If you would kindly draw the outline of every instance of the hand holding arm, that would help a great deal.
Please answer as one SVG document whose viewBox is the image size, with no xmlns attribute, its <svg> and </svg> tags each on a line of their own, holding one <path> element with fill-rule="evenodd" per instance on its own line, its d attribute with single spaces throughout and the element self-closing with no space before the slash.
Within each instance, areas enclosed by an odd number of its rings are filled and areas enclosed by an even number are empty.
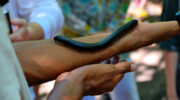
<svg viewBox="0 0 180 100">
<path fill-rule="evenodd" d="M 175 21 L 169 21 L 171 22 L 166 22 L 148 23 L 146 24 L 140 23 L 133 29 L 129 31 L 124 36 L 120 38 L 109 46 L 100 50 L 89 51 L 85 50 L 77 50 L 62 44 L 57 44 L 52 40 L 30 41 L 26 42 L 16 43 L 14 45 L 15 49 L 23 70 L 30 85 L 34 85 L 37 84 L 54 79 L 61 73 L 72 70 L 80 66 L 81 66 L 94 63 L 101 61 L 118 54 L 134 50 L 152 43 L 158 42 L 169 38 L 176 35 L 180 32 L 179 24 Z M 109 35 L 110 34 L 98 34 L 92 36 L 77 38 L 76 40 L 82 41 L 85 42 L 95 42 L 100 40 Z"/>
<path fill-rule="evenodd" d="M 54 88 L 48 97 L 49 100 L 80 100 L 82 96 L 87 95 L 96 95 L 108 92 L 112 90 L 116 85 L 123 77 L 126 72 L 134 71 L 135 70 L 135 66 L 131 63 L 125 62 L 121 62 L 115 65 L 105 64 L 99 64 L 89 65 L 79 68 L 76 69 L 68 73 L 68 72 L 65 73 L 61 75 L 57 78 L 55 87 Z"/>
</svg>

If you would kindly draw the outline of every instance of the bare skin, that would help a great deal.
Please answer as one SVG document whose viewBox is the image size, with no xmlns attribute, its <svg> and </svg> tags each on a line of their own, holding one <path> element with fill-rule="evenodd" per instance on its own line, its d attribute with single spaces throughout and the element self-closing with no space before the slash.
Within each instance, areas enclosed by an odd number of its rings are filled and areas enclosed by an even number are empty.
<svg viewBox="0 0 180 100">
<path fill-rule="evenodd" d="M 131 63 L 125 62 L 121 62 L 119 63 L 114 65 L 108 64 L 96 64 L 84 66 L 76 69 L 70 72 L 63 73 L 63 74 L 59 76 L 56 80 L 56 83 L 54 88 L 51 92 L 48 97 L 48 100 L 79 100 L 85 95 L 95 95 L 105 93 L 113 90 L 113 89 L 116 85 L 123 77 L 126 72 L 130 72 L 135 70 L 137 68 Z"/>
<path fill-rule="evenodd" d="M 176 88 L 176 71 L 178 64 L 178 53 L 174 51 L 165 51 L 165 62 L 166 64 L 165 69 L 167 88 L 167 92 L 168 100 L 179 100 L 177 95 Z"/>
<path fill-rule="evenodd" d="M 160 22 L 148 24 L 140 23 L 133 29 L 129 31 L 122 37 L 116 41 L 106 48 L 103 48 L 99 50 L 90 51 L 84 50 L 79 50 L 60 44 L 55 43 L 54 40 L 46 40 L 34 41 L 15 43 L 14 46 L 16 52 L 25 74 L 29 85 L 34 85 L 47 81 L 54 79 L 60 74 L 67 71 L 70 71 L 78 67 L 85 65 L 94 63 L 105 60 L 106 59 L 115 55 L 134 50 L 141 47 L 157 42 L 167 39 L 178 34 L 180 30 L 178 23 L 175 21 L 172 21 L 168 22 Z M 76 40 L 87 42 L 92 42 L 100 40 L 104 37 L 108 36 L 108 34 L 100 35 L 98 34 L 93 36 L 78 38 Z"/>
<path fill-rule="evenodd" d="M 15 26 L 15 29 L 14 27 L 13 32 L 10 36 L 10 40 L 13 42 L 25 41 L 30 40 L 39 40 L 44 38 L 44 33 L 42 28 L 39 24 L 35 23 L 27 23 L 26 20 L 18 18 L 17 19 L 13 19 L 11 20 L 11 24 Z"/>
</svg>

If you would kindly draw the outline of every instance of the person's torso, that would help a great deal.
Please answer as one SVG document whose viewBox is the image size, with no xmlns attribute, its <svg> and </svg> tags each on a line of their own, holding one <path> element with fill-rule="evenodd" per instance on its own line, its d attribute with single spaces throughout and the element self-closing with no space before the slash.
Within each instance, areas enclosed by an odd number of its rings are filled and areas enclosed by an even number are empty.
<svg viewBox="0 0 180 100">
<path fill-rule="evenodd" d="M 11 18 L 18 18 L 19 16 L 17 6 L 17 1 L 15 0 L 9 0 L 9 2 L 4 6 L 3 7 L 3 11 L 8 11 L 10 15 Z"/>
</svg>

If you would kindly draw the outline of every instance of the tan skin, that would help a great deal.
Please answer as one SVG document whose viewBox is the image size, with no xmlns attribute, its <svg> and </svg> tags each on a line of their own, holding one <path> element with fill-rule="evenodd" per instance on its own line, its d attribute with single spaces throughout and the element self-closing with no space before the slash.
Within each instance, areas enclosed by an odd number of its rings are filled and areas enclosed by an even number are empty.
<svg viewBox="0 0 180 100">
<path fill-rule="evenodd" d="M 164 40 L 175 35 L 177 35 L 180 30 L 178 24 L 175 20 L 170 22 L 155 23 L 147 24 L 139 23 L 135 28 L 130 30 L 127 34 L 120 39 L 115 42 L 107 48 L 102 49 L 93 51 L 78 50 L 64 45 L 55 43 L 54 40 L 48 40 L 32 41 L 15 43 L 14 46 L 16 52 L 25 74 L 29 85 L 34 85 L 54 79 L 60 74 L 67 71 L 70 71 L 80 66 L 81 66 L 94 63 L 101 61 L 118 54 L 134 50 L 141 47 L 145 46 L 149 44 Z M 88 37 L 77 38 L 76 40 L 83 41 L 88 41 L 92 42 L 100 40 L 105 37 L 109 35 L 109 34 L 100 35 L 98 34 Z"/>
<path fill-rule="evenodd" d="M 12 42 L 26 41 L 31 40 L 40 40 L 44 38 L 44 32 L 41 26 L 37 23 L 33 22 L 27 23 L 25 19 L 19 18 L 15 18 L 17 19 L 11 19 L 11 24 L 15 27 L 13 28 L 13 32 L 10 36 L 11 43 Z M 34 86 L 35 96 L 36 94 L 36 100 L 38 100 L 38 90 L 39 86 L 37 85 L 38 86 Z"/>
<path fill-rule="evenodd" d="M 82 96 L 87 95 L 95 95 L 105 93 L 111 91 L 116 85 L 123 77 L 126 72 L 134 71 L 135 69 L 135 67 L 131 67 L 132 65 L 132 63 L 124 62 L 124 61 L 114 65 L 106 64 L 96 64 L 84 66 L 80 68 L 78 68 L 70 72 L 67 72 L 62 74 L 56 79 L 56 83 L 54 88 L 51 92 L 48 97 L 48 100 L 80 100 Z"/>
<path fill-rule="evenodd" d="M 141 47 L 160 41 L 167 39 L 178 34 L 180 30 L 178 23 L 176 21 L 166 22 L 148 24 L 140 23 L 139 21 L 138 25 L 129 31 L 122 37 L 110 45 L 106 48 L 103 48 L 99 50 L 87 51 L 89 50 L 77 50 L 62 44 L 58 44 L 53 41 L 55 40 L 50 40 L 30 41 L 24 42 L 14 43 L 14 47 L 29 85 L 36 85 L 56 78 L 64 72 L 72 71 L 64 78 L 59 80 L 56 84 L 54 89 L 49 97 L 50 100 L 55 100 L 59 99 L 64 100 L 79 100 L 83 95 L 92 94 L 97 94 L 107 92 L 113 89 L 113 88 L 118 82 L 122 78 L 123 74 L 131 70 L 130 66 L 131 64 L 126 62 L 122 64 L 121 62 L 119 65 L 120 70 L 115 69 L 117 68 L 118 64 L 114 65 L 87 65 L 90 64 L 97 63 L 115 55 L 134 50 Z M 89 42 L 93 42 L 101 40 L 110 34 L 106 34 L 100 35 L 98 34 L 93 36 L 77 38 L 76 40 L 80 41 Z M 114 80 L 109 81 L 109 79 L 116 79 L 118 76 L 117 81 L 112 81 Z M 96 79 L 91 77 L 95 75 L 98 76 Z M 121 68 L 125 68 L 124 72 Z M 112 76 L 110 77 L 104 77 L 102 76 L 107 76 Z M 112 71 L 109 73 L 105 71 Z M 113 68 L 115 70 L 109 70 Z M 61 95 L 65 93 L 67 95 Z M 82 67 L 84 65 L 88 66 Z M 109 83 L 110 85 L 105 85 Z M 117 71 L 117 73 L 113 71 Z M 100 77 L 104 78 L 98 78 Z"/>
<path fill-rule="evenodd" d="M 165 62 L 166 64 L 165 68 L 166 80 L 167 86 L 166 84 L 167 90 L 167 94 L 168 100 L 179 100 L 177 95 L 176 88 L 176 71 L 178 63 L 178 53 L 174 51 L 165 51 Z"/>
<path fill-rule="evenodd" d="M 75 69 L 69 73 L 64 73 L 58 77 L 56 81 L 57 81 L 55 86 L 48 97 L 48 100 L 80 100 L 83 95 L 89 94 L 93 95 L 94 94 L 99 94 L 107 92 L 114 88 L 118 82 L 122 79 L 123 75 L 122 73 L 116 74 L 117 76 L 113 76 L 113 74 L 107 73 L 105 72 L 108 71 L 113 71 L 111 70 L 105 68 L 111 68 L 115 67 L 115 69 L 114 71 L 117 71 L 117 65 L 119 65 L 120 72 L 123 72 L 122 68 L 126 69 L 125 73 L 129 69 L 131 69 L 126 66 L 128 66 L 127 62 L 123 62 L 124 64 L 120 63 L 113 66 L 114 65 L 103 65 L 105 66 L 99 65 L 91 65 Z M 141 33 L 146 32 L 148 32 L 146 34 L 150 35 L 149 39 L 153 39 L 155 40 L 152 40 L 157 42 L 157 39 L 159 35 L 162 36 L 161 31 L 158 31 L 161 33 L 153 34 L 153 32 L 149 33 L 146 29 Z M 175 35 L 179 31 L 177 23 L 176 24 L 177 31 L 176 29 L 173 31 L 162 32 L 165 36 L 164 35 L 165 38 L 164 39 L 169 37 L 168 33 L 166 32 L 174 32 L 173 34 Z M 142 46 L 149 42 L 150 44 L 152 41 L 146 41 L 141 44 L 141 42 L 139 42 Z M 139 38 L 139 40 L 136 39 L 131 41 L 135 42 L 144 40 Z M 150 37 L 154 35 L 158 36 L 156 38 L 156 40 L 153 36 L 153 38 Z M 99 36 L 95 39 L 105 37 L 103 36 Z M 81 39 L 81 41 L 85 42 L 87 40 L 85 39 Z M 93 39 L 91 41 L 98 41 Z M 131 48 L 129 44 L 128 46 L 130 48 Z M 148 28 L 152 28 L 154 27 L 150 27 Z M 124 38 L 127 37 L 126 35 Z M 104 74 L 107 74 L 107 76 L 105 75 Z M 79 80 L 79 81 L 76 80 L 80 79 Z M 90 68 L 92 69 L 87 69 Z M 100 73 L 101 73 L 103 74 L 99 74 Z M 110 86 L 112 87 L 107 87 Z M 108 79 L 109 77 L 109 81 Z"/>
<path fill-rule="evenodd" d="M 19 18 L 15 18 L 17 19 L 12 19 L 11 22 L 12 25 L 14 25 L 13 33 L 10 35 L 10 40 L 13 42 L 25 41 L 30 40 L 39 40 L 44 38 L 44 34 L 43 30 L 39 24 L 33 22 L 29 23 L 26 22 L 26 20 Z"/>
</svg>

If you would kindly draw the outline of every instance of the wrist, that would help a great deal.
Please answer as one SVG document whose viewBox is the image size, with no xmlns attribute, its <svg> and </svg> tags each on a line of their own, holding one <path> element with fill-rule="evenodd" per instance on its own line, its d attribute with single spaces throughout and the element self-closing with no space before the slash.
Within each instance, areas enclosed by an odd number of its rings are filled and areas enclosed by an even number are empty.
<svg viewBox="0 0 180 100">
<path fill-rule="evenodd" d="M 81 74 L 83 73 L 80 72 L 75 70 L 75 71 L 70 72 L 68 76 L 67 75 L 66 80 L 71 84 L 73 84 L 71 85 L 75 87 L 73 87 L 75 91 L 75 92 L 79 93 L 76 95 L 79 95 L 81 98 L 83 96 L 85 91 L 84 88 L 85 87 L 84 84 L 85 76 Z"/>
<path fill-rule="evenodd" d="M 48 95 L 48 100 L 52 100 L 50 99 L 55 100 L 80 100 L 82 98 L 83 94 L 84 91 L 82 90 L 84 89 L 83 86 L 83 82 L 81 77 L 80 77 L 76 74 L 69 73 L 68 75 L 62 78 L 59 78 L 61 79 L 57 82 L 56 83 L 53 90 L 51 92 L 49 96 Z"/>
</svg>

